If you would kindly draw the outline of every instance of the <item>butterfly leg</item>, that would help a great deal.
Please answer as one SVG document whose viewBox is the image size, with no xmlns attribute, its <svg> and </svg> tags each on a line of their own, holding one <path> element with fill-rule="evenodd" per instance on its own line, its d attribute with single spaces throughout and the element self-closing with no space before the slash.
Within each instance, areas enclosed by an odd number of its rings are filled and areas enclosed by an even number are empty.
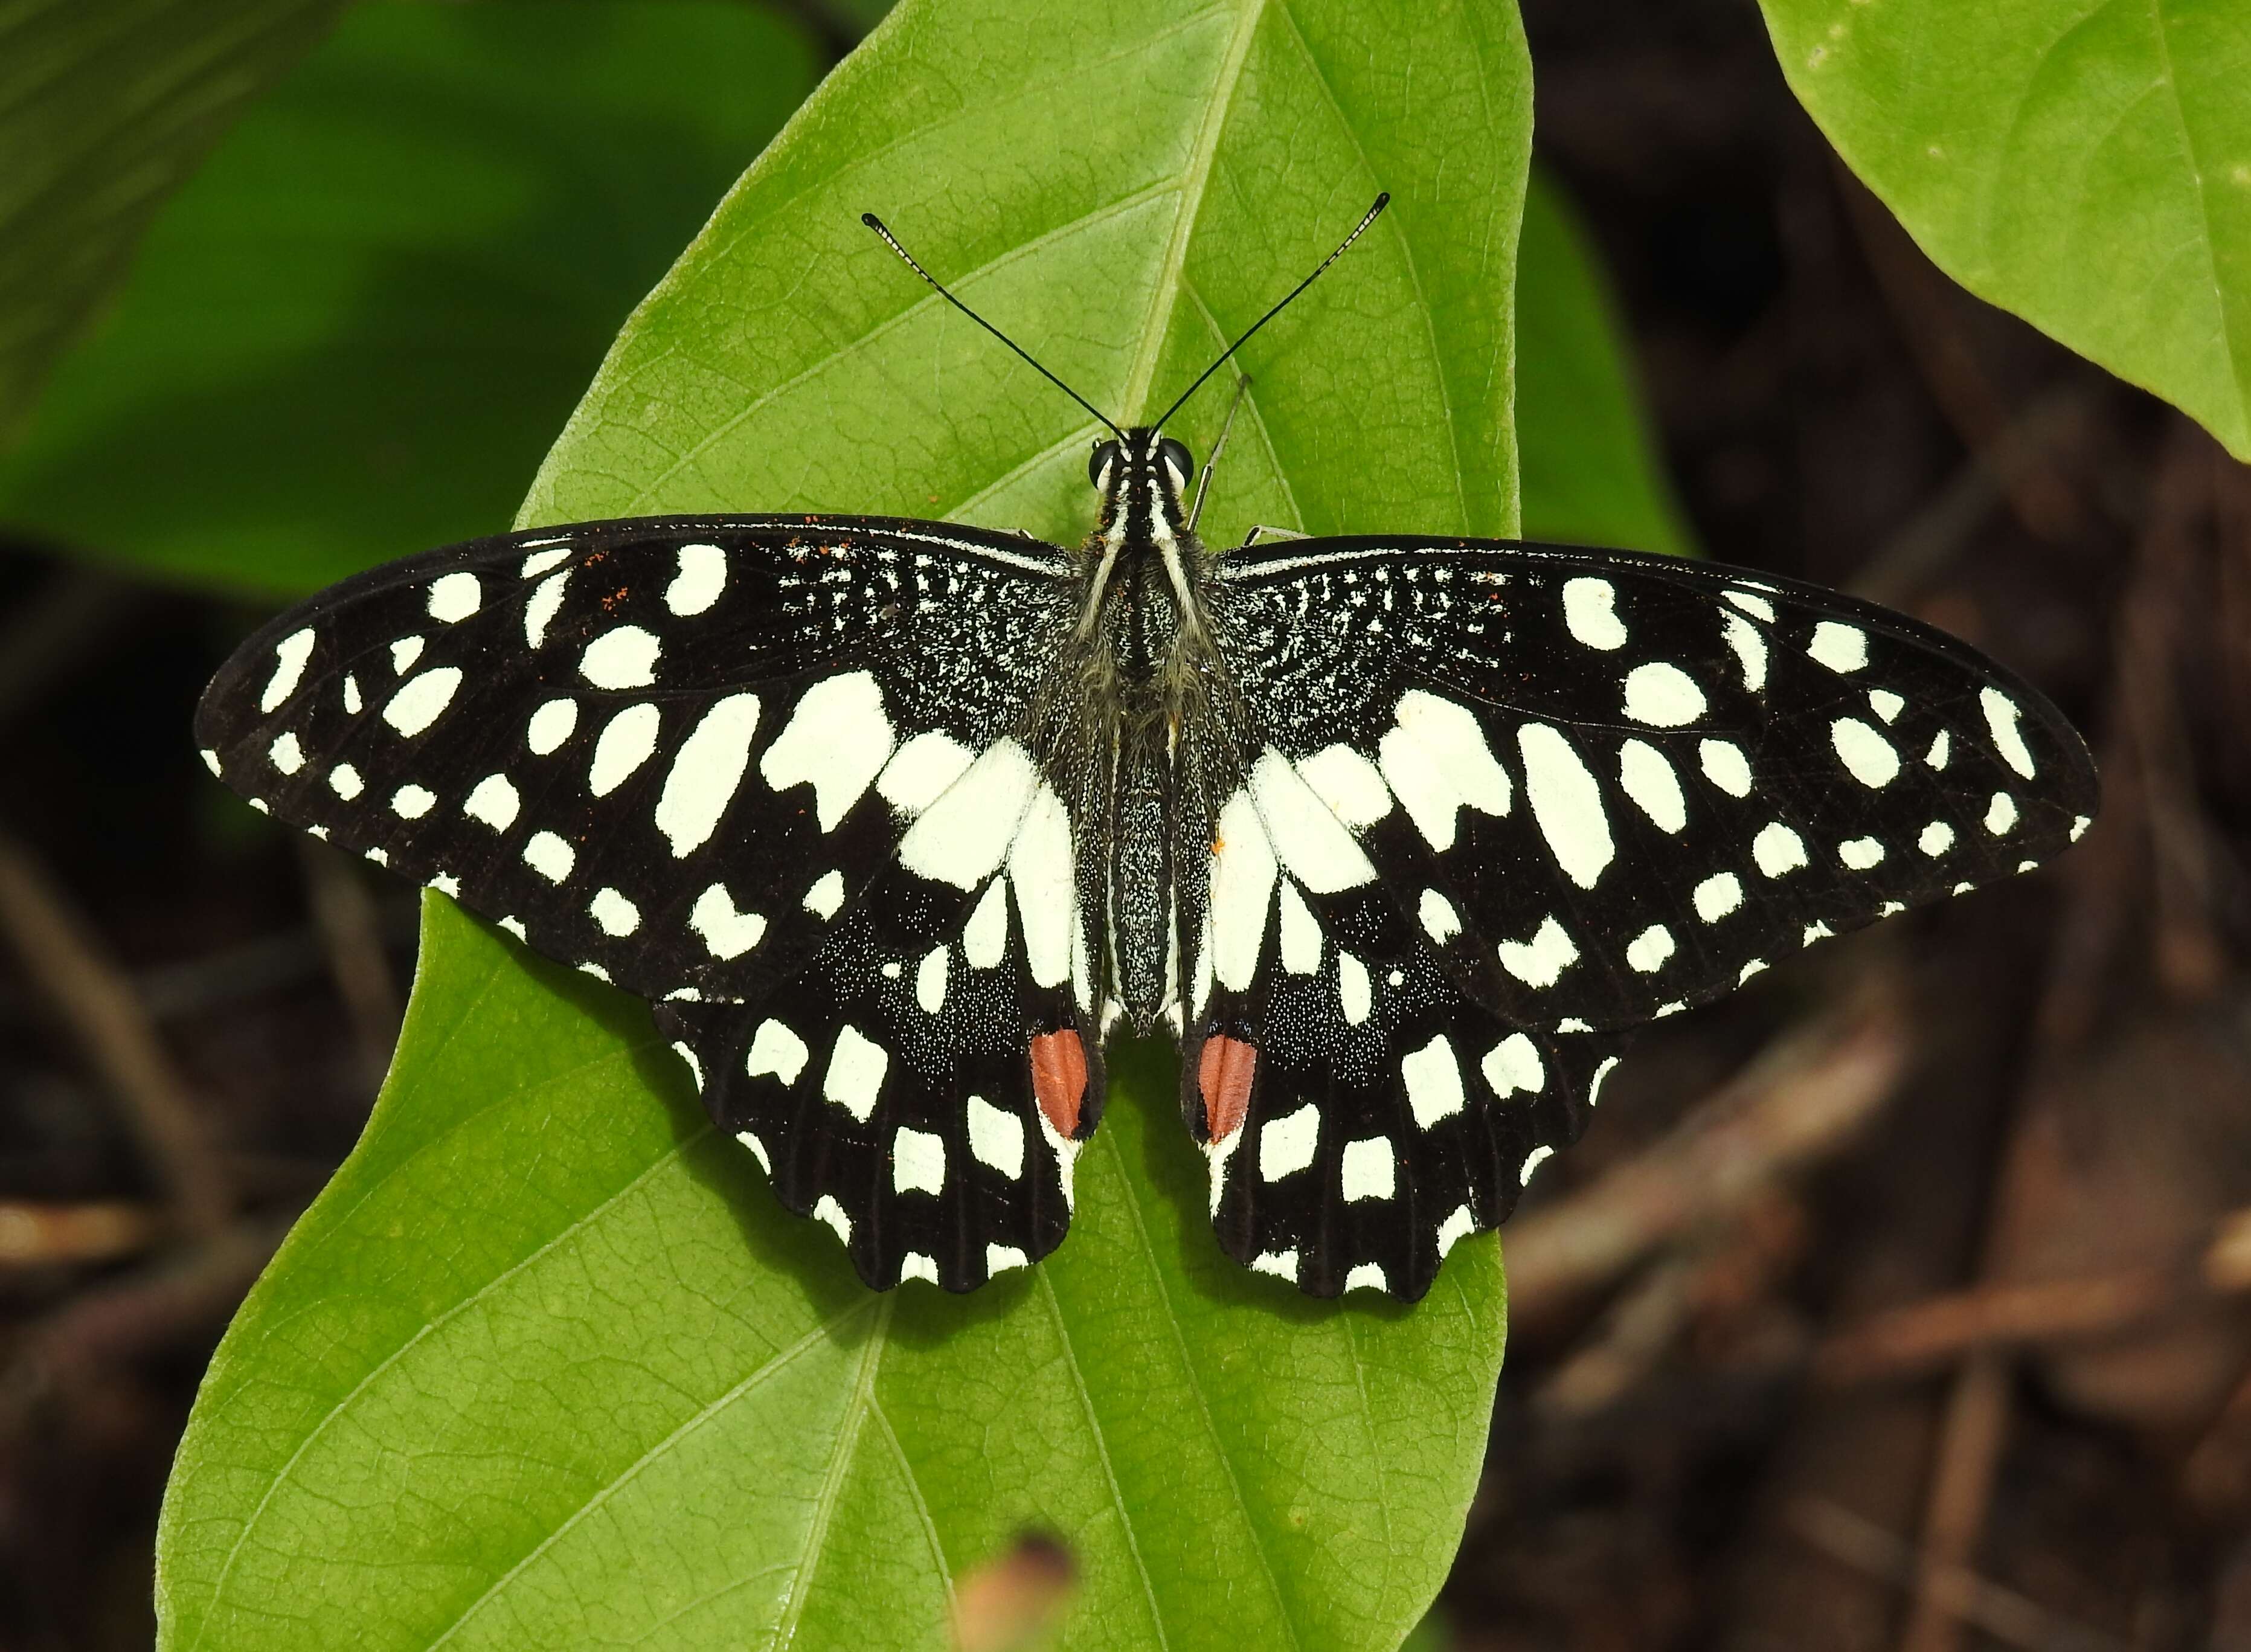
<svg viewBox="0 0 2251 1652">
<path fill-rule="evenodd" d="M 1261 538 L 1286 541 L 1305 539 L 1313 537 L 1300 531 L 1279 528 L 1265 524 L 1255 524 L 1248 531 L 1238 549 L 1247 549 L 1257 544 Z"/>
</svg>

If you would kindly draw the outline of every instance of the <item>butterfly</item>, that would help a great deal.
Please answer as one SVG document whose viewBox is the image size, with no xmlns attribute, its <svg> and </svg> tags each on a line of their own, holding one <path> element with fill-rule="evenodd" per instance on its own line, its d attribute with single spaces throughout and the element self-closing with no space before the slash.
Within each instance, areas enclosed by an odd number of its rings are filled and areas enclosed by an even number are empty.
<svg viewBox="0 0 2251 1652">
<path fill-rule="evenodd" d="M 247 639 L 210 684 L 195 724 L 205 763 L 259 807 L 446 894 L 542 953 L 647 998 L 719 1128 L 741 1141 L 786 1208 L 831 1226 L 866 1284 L 971 1289 L 1054 1251 L 1070 1222 L 1075 1159 L 1102 1117 L 1105 1038 L 1120 1024 L 1177 1038 L 1183 1121 L 1209 1159 L 1210 1219 L 1227 1253 L 1319 1297 L 1361 1288 L 1419 1299 L 1458 1239 L 1501 1222 L 1541 1163 L 1583 1130 L 1629 1037 L 1652 1019 L 1717 998 L 1811 941 L 2036 865 L 2080 836 L 2097 803 L 2095 770 L 2073 727 L 2039 693 L 1962 642 L 1894 612 L 1760 573 L 1631 553 L 1490 539 L 1382 534 L 1202 545 L 1191 452 L 1154 424 L 1121 428 L 1047 374 L 1110 429 L 1090 455 L 1097 525 L 1077 549 L 949 523 L 833 515 L 674 517 L 585 523 L 486 538 L 383 566 L 314 596 Z M 1381 199 L 1293 299 L 1383 211 Z"/>
</svg>

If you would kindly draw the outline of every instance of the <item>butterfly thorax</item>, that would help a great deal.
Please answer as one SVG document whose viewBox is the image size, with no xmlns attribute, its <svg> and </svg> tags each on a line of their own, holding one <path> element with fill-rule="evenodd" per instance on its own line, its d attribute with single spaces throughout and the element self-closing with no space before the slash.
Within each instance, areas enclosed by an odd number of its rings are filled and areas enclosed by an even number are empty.
<svg viewBox="0 0 2251 1652">
<path fill-rule="evenodd" d="M 1174 880 L 1181 812 L 1178 776 L 1183 732 L 1199 725 L 1217 661 L 1202 607 L 1202 549 L 1188 526 L 1180 495 L 1188 476 L 1156 431 L 1136 428 L 1096 464 L 1095 478 L 1104 495 L 1098 524 L 1081 551 L 1085 585 L 1075 676 L 1105 793 L 1089 801 L 1098 829 L 1089 836 L 1106 847 L 1105 929 L 1112 995 L 1139 1027 L 1152 1025 L 1175 989 L 1168 975 L 1174 918 Z"/>
</svg>

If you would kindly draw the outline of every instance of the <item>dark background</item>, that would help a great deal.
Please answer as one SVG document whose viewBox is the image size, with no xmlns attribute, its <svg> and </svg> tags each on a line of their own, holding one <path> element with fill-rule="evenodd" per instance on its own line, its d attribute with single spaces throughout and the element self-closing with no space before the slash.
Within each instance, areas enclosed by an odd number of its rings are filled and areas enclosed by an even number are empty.
<svg viewBox="0 0 2251 1652">
<path fill-rule="evenodd" d="M 1708 554 L 1871 594 L 1957 631 L 2042 686 L 2087 732 L 2107 779 L 2104 817 L 2061 865 L 1819 948 L 1726 1003 L 1663 1024 L 1620 1072 L 1594 1131 L 1506 1230 L 1513 1326 L 1488 1467 L 1433 1641 L 1483 1649 L 2251 1648 L 2251 1028 L 2242 843 L 2251 776 L 2251 477 L 2190 422 L 1953 287 L 1841 168 L 1785 88 L 1748 0 L 1528 0 L 1541 158 L 1577 205 L 1609 267 L 1675 487 Z M 0 552 L 0 1649 L 145 1647 L 155 1510 L 203 1361 L 274 1240 L 351 1145 L 383 1067 L 412 954 L 413 897 L 239 812 L 207 783 L 184 735 L 194 696 L 254 612 L 89 572 L 15 543 Z M 250 1214 L 166 1226 L 149 1165 L 169 1150 L 190 1213 L 218 1189 Z M 215 1147 L 165 1143 L 184 1116 Z"/>
</svg>

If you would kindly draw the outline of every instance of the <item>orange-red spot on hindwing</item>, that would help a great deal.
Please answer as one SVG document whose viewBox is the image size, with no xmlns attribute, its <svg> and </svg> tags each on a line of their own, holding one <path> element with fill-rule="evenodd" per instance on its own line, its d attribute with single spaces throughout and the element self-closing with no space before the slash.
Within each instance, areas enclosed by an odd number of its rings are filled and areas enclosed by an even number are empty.
<svg viewBox="0 0 2251 1652">
<path fill-rule="evenodd" d="M 1067 1029 L 1031 1038 L 1029 1050 L 1035 1097 L 1042 1112 L 1058 1135 L 1067 1140 L 1076 1138 L 1087 1082 L 1087 1065 L 1083 1045 L 1076 1031 Z"/>
<path fill-rule="evenodd" d="M 1240 1128 L 1246 1115 L 1257 1062 L 1257 1050 L 1249 1043 L 1216 1033 L 1205 1039 L 1199 1057 L 1198 1079 L 1205 1109 L 1207 1141 L 1215 1145 L 1223 1142 Z"/>
</svg>

